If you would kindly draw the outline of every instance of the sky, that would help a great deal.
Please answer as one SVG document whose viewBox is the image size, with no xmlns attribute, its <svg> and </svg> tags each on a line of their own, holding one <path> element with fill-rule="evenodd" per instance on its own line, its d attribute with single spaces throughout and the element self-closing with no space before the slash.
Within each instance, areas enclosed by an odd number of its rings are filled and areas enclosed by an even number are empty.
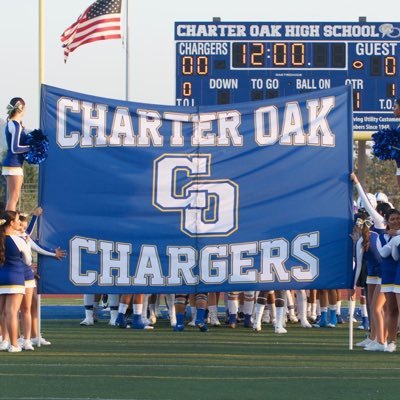
<svg viewBox="0 0 400 400">
<path fill-rule="evenodd" d="M 130 100 L 143 103 L 173 105 L 175 97 L 175 65 L 174 22 L 179 21 L 212 21 L 212 17 L 219 17 L 224 21 L 240 21 L 275 22 L 282 21 L 357 22 L 360 16 L 367 17 L 368 22 L 393 22 L 394 10 L 398 10 L 398 2 L 389 0 L 384 3 L 360 1 L 336 0 L 328 5 L 320 0 L 287 0 L 283 2 L 274 2 L 263 0 L 203 0 L 196 2 L 189 0 L 129 0 L 129 51 L 130 55 L 129 82 Z M 95 0 L 44 0 L 44 83 L 66 89 L 104 97 L 120 99 L 125 99 L 125 48 L 120 40 L 112 40 L 97 42 L 77 48 L 64 65 L 63 52 L 60 43 L 60 34 Z M 0 76 L 0 118 L 6 118 L 5 108 L 10 99 L 17 96 L 24 98 L 27 104 L 25 125 L 33 129 L 39 125 L 38 30 L 38 0 L 0 0 L 0 46 L 2 53 Z"/>
</svg>

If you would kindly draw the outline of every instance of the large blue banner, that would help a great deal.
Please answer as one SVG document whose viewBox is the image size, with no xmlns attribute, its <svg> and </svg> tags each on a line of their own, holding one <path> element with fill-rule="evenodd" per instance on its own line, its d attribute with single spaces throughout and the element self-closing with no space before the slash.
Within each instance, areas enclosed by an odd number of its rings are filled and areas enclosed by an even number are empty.
<svg viewBox="0 0 400 400">
<path fill-rule="evenodd" d="M 349 236 L 352 225 L 352 195 L 349 174 L 352 168 L 352 119 L 350 86 L 266 101 L 195 108 L 152 105 L 96 97 L 43 85 L 42 94 L 41 127 L 50 140 L 50 155 L 40 168 L 40 203 L 44 210 L 39 227 L 39 242 L 49 247 L 62 247 L 69 255 L 62 262 L 46 256 L 39 259 L 40 293 L 177 293 L 273 289 L 349 288 L 352 283 L 352 244 Z"/>
</svg>

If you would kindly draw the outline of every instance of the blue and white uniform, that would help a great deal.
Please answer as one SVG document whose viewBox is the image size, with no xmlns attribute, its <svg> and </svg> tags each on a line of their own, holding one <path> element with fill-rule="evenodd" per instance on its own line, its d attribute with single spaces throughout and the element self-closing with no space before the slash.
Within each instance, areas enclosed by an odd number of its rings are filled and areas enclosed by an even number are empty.
<svg viewBox="0 0 400 400">
<path fill-rule="evenodd" d="M 15 235 L 5 235 L 5 261 L 4 265 L 0 266 L 0 294 L 25 294 L 25 285 L 24 270 L 26 265 L 23 261 L 22 254 L 22 249 L 27 245 L 23 238 Z"/>
<path fill-rule="evenodd" d="M 21 254 L 24 262 L 26 266 L 24 271 L 25 283 L 25 288 L 36 288 L 36 283 L 34 273 L 31 267 L 32 263 L 32 250 L 33 250 L 40 254 L 55 257 L 56 255 L 52 250 L 44 247 L 40 245 L 32 239 L 27 235 L 23 235 L 19 237 L 21 237 L 26 245 L 21 246 L 22 250 L 21 249 Z"/>
<path fill-rule="evenodd" d="M 377 241 L 379 240 L 379 236 L 375 231 L 370 231 L 370 238 L 369 247 L 366 253 L 363 248 L 363 239 L 362 237 L 357 241 L 356 246 L 356 271 L 361 271 L 361 264 L 364 259 L 367 267 L 367 277 L 366 284 L 381 284 L 382 269 L 381 271 L 382 258 L 378 250 L 377 245 Z"/>
<path fill-rule="evenodd" d="M 393 237 L 389 244 L 391 249 L 391 255 L 394 260 L 396 263 L 396 271 L 394 283 L 394 288 L 393 292 L 395 293 L 399 293 L 400 295 L 400 235 Z M 385 247 L 389 247 L 388 245 Z"/>
<path fill-rule="evenodd" d="M 367 266 L 367 277 L 366 284 L 381 284 L 382 270 L 382 257 L 378 249 L 379 235 L 385 232 L 386 225 L 384 217 L 377 212 L 370 202 L 367 195 L 359 182 L 355 186 L 360 197 L 364 207 L 372 219 L 374 224 L 370 229 L 370 242 L 368 251 L 364 253 L 362 244 L 363 242 L 362 236 L 356 243 L 356 276 L 360 274 L 362 260 L 365 259 Z"/>
<path fill-rule="evenodd" d="M 392 256 L 392 250 L 390 241 L 393 240 L 391 236 L 387 234 L 380 234 L 377 243 L 377 247 L 379 252 L 382 257 L 382 263 L 381 265 L 382 271 L 381 292 L 386 293 L 392 292 L 394 291 L 397 268 L 397 262 Z"/>
<path fill-rule="evenodd" d="M 18 121 L 12 120 L 8 120 L 5 130 L 5 134 L 8 148 L 6 156 L 3 163 L 2 175 L 23 175 L 22 167 L 24 160 L 23 154 L 30 150 L 30 146 L 26 144 L 27 134 L 22 126 Z"/>
</svg>

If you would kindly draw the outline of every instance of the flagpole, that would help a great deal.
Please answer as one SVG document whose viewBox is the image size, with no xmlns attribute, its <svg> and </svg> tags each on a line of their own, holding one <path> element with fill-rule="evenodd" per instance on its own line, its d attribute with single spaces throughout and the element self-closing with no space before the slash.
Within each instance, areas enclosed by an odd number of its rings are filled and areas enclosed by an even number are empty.
<svg viewBox="0 0 400 400">
<path fill-rule="evenodd" d="M 129 0 L 125 0 L 125 100 L 129 101 L 130 97 L 129 86 L 130 86 L 129 77 L 129 71 L 130 67 L 129 58 L 129 28 L 128 24 L 129 18 Z"/>
<path fill-rule="evenodd" d="M 44 19 L 44 0 L 39 0 L 39 36 L 38 40 L 39 44 L 38 76 L 39 86 L 38 94 L 39 100 L 39 124 L 40 122 L 41 95 L 41 86 L 44 81 L 44 29 L 43 25 Z M 38 342 L 37 346 L 40 347 L 41 345 L 41 296 L 38 292 L 37 299 L 38 325 L 38 332 L 37 336 Z"/>
</svg>

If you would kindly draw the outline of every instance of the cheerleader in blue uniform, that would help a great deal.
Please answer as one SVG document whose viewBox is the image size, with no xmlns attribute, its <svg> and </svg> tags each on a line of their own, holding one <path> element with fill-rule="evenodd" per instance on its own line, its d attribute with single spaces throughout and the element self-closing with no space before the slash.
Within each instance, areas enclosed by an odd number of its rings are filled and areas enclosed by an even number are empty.
<svg viewBox="0 0 400 400">
<path fill-rule="evenodd" d="M 18 344 L 18 313 L 25 291 L 25 283 L 24 272 L 25 264 L 22 259 L 21 250 L 26 244 L 23 238 L 16 235 L 20 225 L 18 212 L 4 211 L 0 216 L 0 308 L 3 337 L 3 341 L 0 344 L 0 349 L 12 352 L 20 352 L 21 348 Z"/>
<path fill-rule="evenodd" d="M 36 285 L 35 277 L 32 268 L 32 250 L 33 250 L 40 254 L 53 257 L 60 260 L 66 256 L 66 251 L 59 248 L 54 250 L 46 248 L 33 240 L 30 236 L 32 233 L 38 217 L 42 212 L 41 208 L 37 208 L 34 212 L 34 215 L 29 226 L 26 218 L 24 215 L 20 215 L 20 222 L 19 235 L 26 241 L 26 246 L 23 246 L 21 251 L 24 263 L 26 264 L 24 269 L 25 287 L 25 294 L 20 308 L 22 319 L 24 338 L 21 342 L 21 345 L 24 350 L 34 350 L 33 346 L 38 339 L 37 325 L 38 321 L 37 314 L 32 313 L 33 308 L 32 307 Z M 32 329 L 34 331 L 35 341 L 31 340 Z M 34 324 L 37 329 L 33 329 Z"/>
<path fill-rule="evenodd" d="M 7 112 L 8 116 L 7 123 L 5 130 L 6 139 L 8 148 L 6 156 L 3 163 L 2 174 L 6 177 L 7 183 L 7 199 L 6 210 L 10 210 L 15 211 L 19 198 L 23 181 L 23 164 L 24 158 L 23 153 L 30 151 L 30 146 L 26 144 L 27 135 L 22 124 L 22 120 L 25 110 L 25 103 L 23 99 L 18 97 L 11 100 L 7 107 Z"/>
<path fill-rule="evenodd" d="M 395 351 L 397 335 L 397 323 L 399 312 L 396 299 L 395 288 L 395 284 L 397 269 L 397 263 L 392 256 L 392 238 L 397 235 L 400 228 L 400 211 L 392 209 L 386 213 L 385 217 L 387 224 L 386 233 L 380 235 L 377 244 L 378 249 L 382 257 L 382 277 L 381 292 L 384 293 L 386 301 L 385 320 L 385 332 L 388 345 L 384 344 L 385 351 Z"/>
<path fill-rule="evenodd" d="M 358 213 L 356 221 L 356 229 L 359 229 L 361 237 L 357 240 L 355 248 L 356 267 L 356 271 L 360 271 L 362 262 L 365 261 L 367 266 L 367 278 L 366 282 L 368 289 L 367 293 L 368 297 L 368 302 L 371 314 L 370 317 L 370 325 L 371 331 L 369 337 L 361 342 L 357 343 L 356 346 L 365 347 L 366 350 L 373 351 L 377 351 L 384 350 L 385 335 L 384 328 L 383 309 L 386 301 L 384 293 L 381 292 L 382 258 L 378 250 L 379 235 L 385 233 L 386 223 L 383 215 L 391 208 L 388 204 L 382 204 L 376 205 L 375 196 L 368 197 L 361 185 L 356 175 L 352 172 L 351 176 L 361 200 L 360 205 L 362 207 L 361 212 Z"/>
</svg>

